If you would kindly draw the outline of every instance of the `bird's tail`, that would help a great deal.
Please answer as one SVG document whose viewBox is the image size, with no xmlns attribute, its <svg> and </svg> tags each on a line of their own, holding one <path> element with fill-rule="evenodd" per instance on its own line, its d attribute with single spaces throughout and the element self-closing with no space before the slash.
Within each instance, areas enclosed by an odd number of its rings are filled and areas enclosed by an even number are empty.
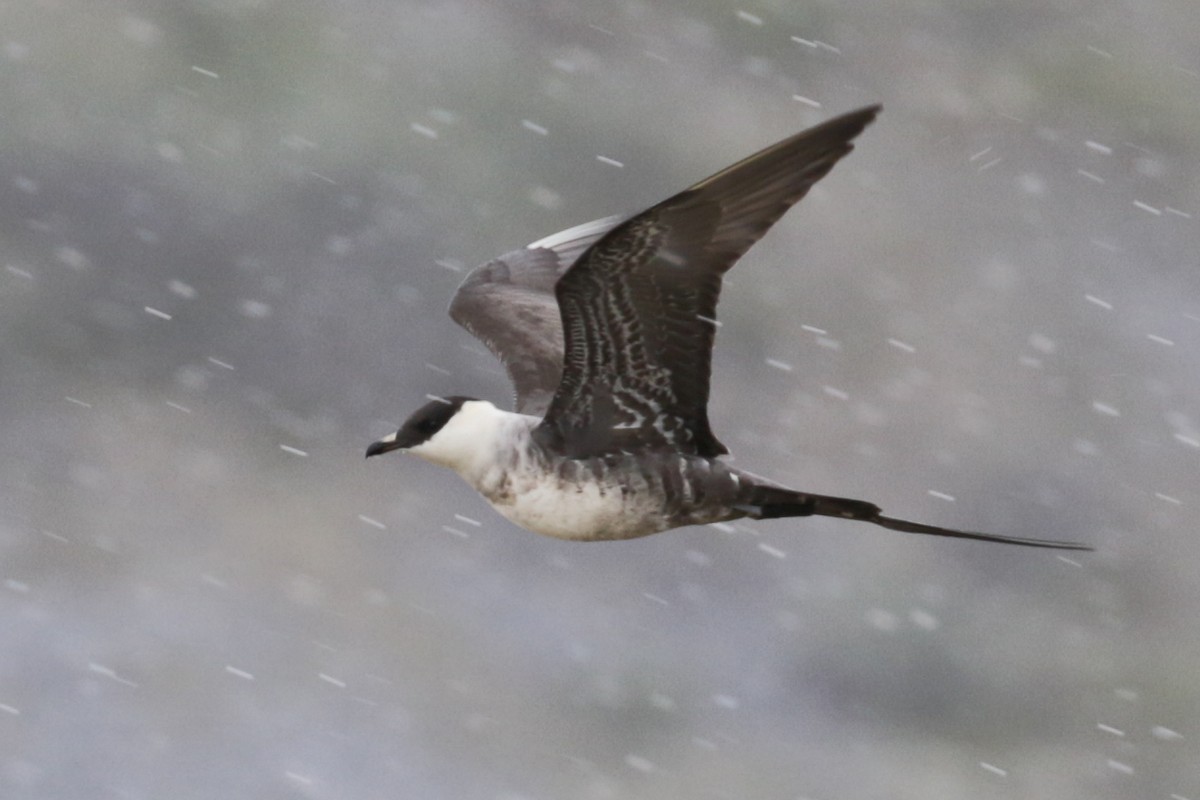
<svg viewBox="0 0 1200 800">
<path fill-rule="evenodd" d="M 1007 536 L 945 528 L 884 516 L 877 505 L 860 500 L 800 492 L 780 487 L 757 484 L 748 487 L 747 498 L 735 507 L 752 519 L 766 519 L 815 515 L 862 521 L 897 531 L 1034 547 L 1070 550 L 1092 550 L 1090 546 L 1078 543 Z"/>
</svg>

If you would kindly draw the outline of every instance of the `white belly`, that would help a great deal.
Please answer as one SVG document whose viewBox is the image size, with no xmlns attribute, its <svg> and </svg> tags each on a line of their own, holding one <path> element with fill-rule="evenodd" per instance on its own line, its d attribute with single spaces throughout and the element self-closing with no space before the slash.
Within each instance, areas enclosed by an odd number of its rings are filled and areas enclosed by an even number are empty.
<svg viewBox="0 0 1200 800">
<path fill-rule="evenodd" d="M 494 508 L 511 521 L 536 533 L 563 539 L 578 540 L 599 540 L 635 538 L 663 530 L 671 526 L 662 516 L 662 506 L 641 486 L 642 491 L 622 492 L 619 486 L 605 485 L 595 481 L 563 482 L 549 475 L 513 480 L 509 491 L 487 498 Z"/>
</svg>

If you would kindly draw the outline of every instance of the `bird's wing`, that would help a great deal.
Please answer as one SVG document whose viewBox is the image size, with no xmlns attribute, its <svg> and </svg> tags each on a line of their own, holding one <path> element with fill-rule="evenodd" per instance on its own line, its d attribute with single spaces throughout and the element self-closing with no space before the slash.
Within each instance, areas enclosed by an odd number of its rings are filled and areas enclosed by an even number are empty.
<svg viewBox="0 0 1200 800">
<path fill-rule="evenodd" d="M 563 377 L 538 432 L 574 456 L 661 446 L 710 457 L 728 452 L 709 429 L 707 407 L 716 306 L 724 272 L 852 148 L 851 142 L 881 110 L 876 105 L 843 115 L 777 143 L 619 224 L 583 253 L 558 282 L 555 289 L 565 334 Z"/>
<path fill-rule="evenodd" d="M 563 338 L 559 310 L 554 294 L 554 284 L 583 252 L 621 221 L 621 217 L 608 217 L 571 228 L 543 239 L 484 264 L 471 271 L 455 293 L 449 309 L 452 318 L 482 342 L 504 365 L 515 390 L 515 407 L 519 413 L 542 416 L 560 382 L 563 357 Z"/>
</svg>

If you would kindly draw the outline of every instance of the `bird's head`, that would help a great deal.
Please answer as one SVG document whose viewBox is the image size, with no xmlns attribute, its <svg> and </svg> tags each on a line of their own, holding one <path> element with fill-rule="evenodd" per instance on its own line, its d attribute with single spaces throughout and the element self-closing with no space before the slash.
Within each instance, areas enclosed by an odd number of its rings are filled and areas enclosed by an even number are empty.
<svg viewBox="0 0 1200 800">
<path fill-rule="evenodd" d="M 461 396 L 432 399 L 413 413 L 396 432 L 372 443 L 366 450 L 366 458 L 398 450 L 411 453 L 431 462 L 457 469 L 460 463 L 469 458 L 479 441 L 480 417 L 487 417 L 486 411 L 494 408 L 491 403 Z"/>
</svg>

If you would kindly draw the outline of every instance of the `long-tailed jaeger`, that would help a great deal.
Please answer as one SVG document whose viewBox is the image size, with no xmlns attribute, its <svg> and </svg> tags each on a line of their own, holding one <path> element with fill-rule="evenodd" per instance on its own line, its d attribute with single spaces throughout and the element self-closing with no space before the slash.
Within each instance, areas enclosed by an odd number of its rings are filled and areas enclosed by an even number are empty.
<svg viewBox="0 0 1200 800">
<path fill-rule="evenodd" d="M 575 541 L 630 539 L 678 527 L 747 518 L 758 519 L 820 515 L 867 522 L 897 531 L 1051 548 L 1088 549 L 1087 545 L 956 530 L 888 517 L 870 502 L 794 490 L 736 468 L 720 457 L 728 452 L 710 429 L 707 410 L 716 307 L 724 273 L 795 203 L 854 147 L 851 143 L 881 110 L 874 106 L 840 116 L 772 145 L 628 219 L 611 217 L 571 228 L 477 267 L 460 285 L 449 308 L 450 315 L 502 361 L 515 388 L 515 414 L 478 399 L 456 396 L 434 399 L 413 413 L 398 431 L 368 446 L 367 457 L 400 450 L 454 470 L 512 522 L 541 534 Z"/>
</svg>

